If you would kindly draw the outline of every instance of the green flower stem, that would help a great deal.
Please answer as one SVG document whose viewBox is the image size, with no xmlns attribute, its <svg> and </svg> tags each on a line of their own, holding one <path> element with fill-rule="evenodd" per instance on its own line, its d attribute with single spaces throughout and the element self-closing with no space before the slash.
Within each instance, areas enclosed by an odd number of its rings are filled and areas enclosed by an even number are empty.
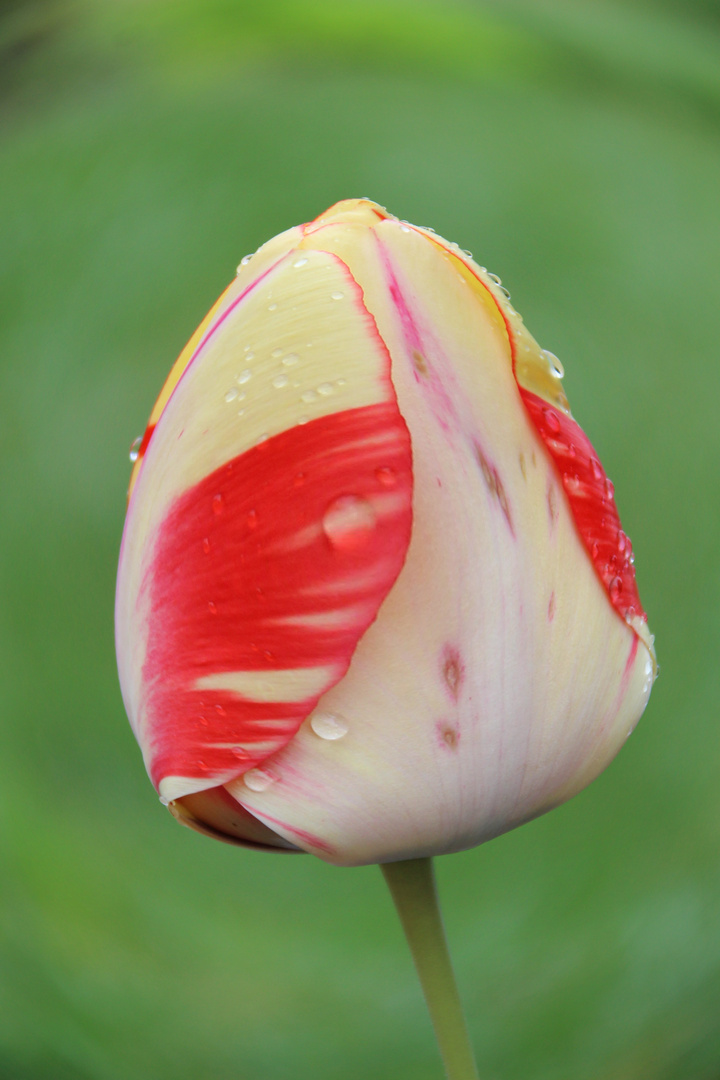
<svg viewBox="0 0 720 1080">
<path fill-rule="evenodd" d="M 381 868 L 397 909 L 416 967 L 434 1028 L 448 1080 L 479 1080 L 474 1057 L 455 980 L 440 911 L 432 859 L 422 858 L 383 864 Z"/>
</svg>

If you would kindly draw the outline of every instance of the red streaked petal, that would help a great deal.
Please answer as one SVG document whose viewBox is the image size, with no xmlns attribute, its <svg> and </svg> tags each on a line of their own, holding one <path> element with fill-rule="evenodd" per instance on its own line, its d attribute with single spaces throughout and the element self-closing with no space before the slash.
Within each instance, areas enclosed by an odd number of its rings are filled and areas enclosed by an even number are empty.
<svg viewBox="0 0 720 1080">
<path fill-rule="evenodd" d="M 142 588 L 149 593 L 149 636 L 143 673 L 145 721 L 153 781 L 158 787 L 171 776 L 217 783 L 248 770 L 288 743 L 321 695 L 343 676 L 359 638 L 368 628 L 402 567 L 410 537 L 412 481 L 409 436 L 394 402 L 331 414 L 277 435 L 223 465 L 178 498 L 160 526 L 150 569 Z M 177 798 L 182 792 L 170 783 L 163 795 Z"/>
<path fill-rule="evenodd" d="M 579 532 L 597 573 L 614 607 L 623 618 L 630 620 L 637 615 L 645 619 L 637 588 L 630 540 L 622 530 L 614 498 L 614 490 L 588 438 L 573 418 L 520 386 L 520 394 L 532 420 L 557 467 Z"/>
</svg>

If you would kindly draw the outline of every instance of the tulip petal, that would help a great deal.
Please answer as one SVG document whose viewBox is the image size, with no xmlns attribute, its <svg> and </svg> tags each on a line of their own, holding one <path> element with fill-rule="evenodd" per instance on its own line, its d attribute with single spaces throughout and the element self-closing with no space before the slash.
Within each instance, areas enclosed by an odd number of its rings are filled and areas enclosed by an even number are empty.
<svg viewBox="0 0 720 1080">
<path fill-rule="evenodd" d="M 561 456 L 577 443 L 586 473 L 591 467 L 591 449 L 568 420 L 560 447 L 550 447 L 530 394 L 565 414 L 567 404 L 528 334 L 523 347 L 537 352 L 537 371 L 525 356 L 534 389 L 525 393 L 517 378 L 505 311 L 479 268 L 461 258 L 444 242 L 390 219 L 336 220 L 329 211 L 318 231 L 306 230 L 304 243 L 333 251 L 351 268 L 392 356 L 392 378 L 412 438 L 414 479 L 413 532 L 405 564 L 377 619 L 359 642 L 346 677 L 325 695 L 292 741 L 267 764 L 267 783 L 259 790 L 240 777 L 227 787 L 243 806 L 285 838 L 333 863 L 354 864 L 420 856 L 470 847 L 545 811 L 581 789 L 610 762 L 645 707 L 656 669 L 650 640 L 636 607 L 639 628 L 628 625 L 593 561 L 591 529 L 578 510 L 580 494 L 564 484 Z"/>
<path fill-rule="evenodd" d="M 154 783 L 166 801 L 210 788 L 256 766 L 287 743 L 321 696 L 344 675 L 358 641 L 373 620 L 402 567 L 410 537 L 412 477 L 409 438 L 389 376 L 389 357 L 359 289 L 343 263 L 331 253 L 281 253 L 250 282 L 223 298 L 163 403 L 130 499 L 118 581 L 117 631 L 120 672 L 126 704 Z"/>
</svg>

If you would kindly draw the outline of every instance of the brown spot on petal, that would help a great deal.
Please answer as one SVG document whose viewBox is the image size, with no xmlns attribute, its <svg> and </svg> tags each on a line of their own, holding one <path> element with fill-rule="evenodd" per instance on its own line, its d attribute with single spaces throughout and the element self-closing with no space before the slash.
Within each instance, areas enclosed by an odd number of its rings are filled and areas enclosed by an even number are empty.
<svg viewBox="0 0 720 1080">
<path fill-rule="evenodd" d="M 456 750 L 460 739 L 460 732 L 458 726 L 442 719 L 436 723 L 436 733 L 440 747 L 445 749 Z"/>
<path fill-rule="evenodd" d="M 490 492 L 498 501 L 512 534 L 514 533 L 509 505 L 503 484 L 497 469 L 489 463 L 477 442 L 475 448 L 475 454 L 486 484 Z"/>
<path fill-rule="evenodd" d="M 428 375 L 428 365 L 423 355 L 417 349 L 413 349 L 412 356 L 413 366 L 417 372 L 424 376 Z"/>
<path fill-rule="evenodd" d="M 558 518 L 558 513 L 557 498 L 554 484 L 552 482 L 548 484 L 548 486 L 546 494 L 551 527 L 553 528 Z"/>
<path fill-rule="evenodd" d="M 445 683 L 451 694 L 454 700 L 458 699 L 459 693 L 464 677 L 464 667 L 459 654 L 456 649 L 450 647 L 446 649 L 443 660 L 443 676 Z"/>
<path fill-rule="evenodd" d="M 520 451 L 519 458 L 519 463 L 521 472 L 524 479 L 526 479 L 526 466 L 524 453 Z"/>
<path fill-rule="evenodd" d="M 547 616 L 548 622 L 552 622 L 554 617 L 555 611 L 555 595 L 554 590 L 551 594 L 548 606 L 548 611 Z"/>
</svg>

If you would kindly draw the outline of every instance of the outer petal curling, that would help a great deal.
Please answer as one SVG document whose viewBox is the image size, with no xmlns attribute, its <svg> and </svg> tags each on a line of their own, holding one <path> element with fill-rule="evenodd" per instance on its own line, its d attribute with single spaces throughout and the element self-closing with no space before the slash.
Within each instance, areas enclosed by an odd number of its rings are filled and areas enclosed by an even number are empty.
<svg viewBox="0 0 720 1080">
<path fill-rule="evenodd" d="M 397 398 L 412 435 L 415 485 L 412 538 L 406 563 L 377 620 L 358 644 L 348 675 L 319 701 L 318 713 L 340 718 L 348 733 L 342 740 L 327 741 L 315 735 L 311 718 L 273 762 L 273 783 L 258 793 L 239 779 L 228 787 L 244 806 L 286 838 L 333 862 L 351 864 L 406 858 L 460 849 L 481 842 L 550 808 L 581 789 L 608 764 L 644 709 L 654 675 L 654 656 L 609 602 L 587 551 L 557 469 L 519 394 L 502 295 L 490 283 L 480 291 L 474 284 L 483 273 L 441 241 L 391 219 L 370 223 L 332 221 L 330 211 L 317 233 L 304 239 L 336 252 L 350 266 L 391 352 Z M 299 839 L 298 829 L 322 842 L 324 849 Z"/>
<path fill-rule="evenodd" d="M 412 478 L 409 436 L 396 404 L 385 347 L 348 270 L 333 254 L 314 252 L 304 257 L 284 256 L 228 303 L 228 293 L 165 400 L 130 501 L 118 581 L 117 631 L 119 664 L 126 704 L 153 780 L 166 802 L 212 787 L 254 767 L 289 740 L 322 694 L 344 675 L 357 642 L 372 621 L 402 566 L 410 536 Z"/>
</svg>

